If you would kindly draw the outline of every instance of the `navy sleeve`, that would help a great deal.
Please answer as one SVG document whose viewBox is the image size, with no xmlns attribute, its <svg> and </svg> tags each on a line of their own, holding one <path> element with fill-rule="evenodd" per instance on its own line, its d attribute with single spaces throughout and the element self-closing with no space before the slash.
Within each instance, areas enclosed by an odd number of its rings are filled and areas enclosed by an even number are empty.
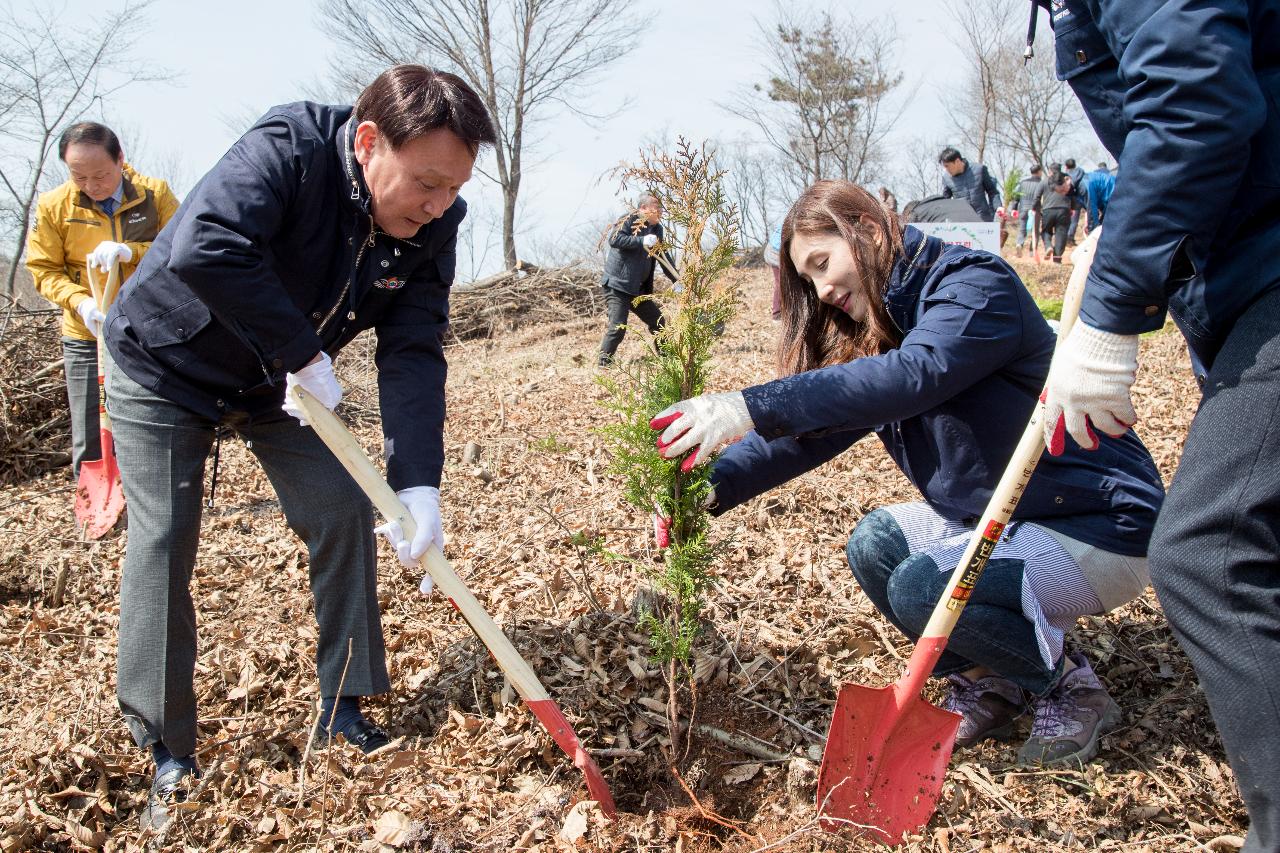
<svg viewBox="0 0 1280 853">
<path fill-rule="evenodd" d="M 972 267 L 950 274 L 935 290 L 922 297 L 923 313 L 897 349 L 769 382 L 742 391 L 756 428 L 766 439 L 830 429 L 865 430 L 908 419 L 934 408 L 962 392 L 1010 362 L 1018 353 L 1022 335 L 1022 313 L 1014 288 L 1023 286 L 1008 272 Z M 997 276 L 1005 282 L 982 281 L 985 276 Z"/>
<path fill-rule="evenodd" d="M 787 437 L 767 441 L 754 431 L 749 432 L 743 439 L 728 447 L 715 459 L 711 480 L 715 488 L 716 502 L 712 510 L 712 515 L 718 515 L 825 463 L 850 447 L 870 431 L 864 429 L 830 433 L 820 436 Z"/>
<path fill-rule="evenodd" d="M 223 325 L 230 328 L 273 374 L 298 370 L 322 349 L 321 342 L 304 313 L 298 309 L 271 268 L 263 250 L 286 220 L 298 187 L 307 172 L 311 159 L 325 151 L 318 140 L 303 135 L 292 123 L 279 116 L 265 118 L 234 145 L 186 199 L 187 212 L 174 232 L 168 268 L 182 279 Z"/>
<path fill-rule="evenodd" d="M 643 250 L 643 236 L 634 233 L 637 217 L 632 215 L 614 232 L 609 241 L 609 245 L 616 249 L 636 249 Z"/>
<path fill-rule="evenodd" d="M 983 169 L 983 186 L 987 194 L 989 203 L 994 207 L 1000 206 L 1001 201 L 999 188 L 994 178 L 984 164 Z"/>
<path fill-rule="evenodd" d="M 1093 4 L 1099 28 L 1120 65 L 1112 83 L 1122 91 L 1122 112 L 1127 131 L 1119 157 L 1119 175 L 1106 212 L 1107 221 L 1089 276 L 1080 316 L 1087 324 L 1113 333 L 1134 334 L 1162 327 L 1169 292 L 1205 264 L 1208 250 L 1241 183 L 1249 160 L 1251 139 L 1266 121 L 1266 103 L 1252 67 L 1248 4 L 1242 0 L 1216 2 L 1103 0 Z M 1078 92 L 1085 101 L 1088 82 L 1083 74 Z"/>
<path fill-rule="evenodd" d="M 375 360 L 378 371 L 379 393 L 388 481 L 395 490 L 416 486 L 439 486 L 444 462 L 445 389 L 447 370 L 442 341 L 448 327 L 449 295 L 456 259 L 456 222 L 453 233 L 436 256 L 410 275 L 396 300 L 376 327 L 377 341 Z"/>
</svg>

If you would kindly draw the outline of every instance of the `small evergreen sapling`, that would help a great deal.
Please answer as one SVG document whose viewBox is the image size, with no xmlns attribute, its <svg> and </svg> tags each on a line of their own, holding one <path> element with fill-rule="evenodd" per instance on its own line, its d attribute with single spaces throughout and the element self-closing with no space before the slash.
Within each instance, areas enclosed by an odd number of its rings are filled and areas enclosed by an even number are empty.
<svg viewBox="0 0 1280 853">
<path fill-rule="evenodd" d="M 662 603 L 641 615 L 641 625 L 649 636 L 653 658 L 662 665 L 669 689 L 668 714 L 674 745 L 681 727 L 678 722 L 679 672 L 689 673 L 689 660 L 699 628 L 703 594 L 711 582 L 717 549 L 708 534 L 709 463 L 682 474 L 679 461 L 660 457 L 649 418 L 669 405 L 703 393 L 709 373 L 713 346 L 738 301 L 736 287 L 723 281 L 722 274 L 732 266 L 738 253 L 738 216 L 722 189 L 723 172 L 707 152 L 679 139 L 674 153 L 651 149 L 641 152 L 640 163 L 619 170 L 624 189 L 638 188 L 658 198 L 664 210 L 664 242 L 650 250 L 663 264 L 673 248 L 679 260 L 675 273 L 679 283 L 662 301 L 666 323 L 645 355 L 600 378 L 609 395 L 605 404 L 619 419 L 603 430 L 613 456 L 610 471 L 623 478 L 625 498 L 642 513 L 658 512 L 671 520 L 669 544 L 652 562 L 641 561 Z"/>
</svg>

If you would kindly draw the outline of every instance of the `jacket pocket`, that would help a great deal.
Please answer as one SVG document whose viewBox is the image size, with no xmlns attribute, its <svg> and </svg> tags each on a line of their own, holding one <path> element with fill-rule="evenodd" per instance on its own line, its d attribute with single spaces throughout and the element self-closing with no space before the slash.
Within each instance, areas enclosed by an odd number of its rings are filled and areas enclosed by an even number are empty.
<svg viewBox="0 0 1280 853">
<path fill-rule="evenodd" d="M 1059 29 L 1055 29 L 1056 74 L 1059 80 L 1067 81 L 1108 60 L 1114 62 L 1114 58 L 1104 37 L 1092 22 L 1081 12 L 1077 12 Z"/>
<path fill-rule="evenodd" d="M 198 299 L 194 298 L 149 319 L 144 322 L 140 337 L 148 346 L 161 347 L 190 341 L 197 334 L 210 324 L 212 318 L 206 305 Z"/>
<path fill-rule="evenodd" d="M 1115 481 L 1105 477 L 1099 477 L 1096 485 L 1085 485 L 1067 482 L 1048 475 L 1041 469 L 1033 474 L 1025 494 L 1017 507 L 1016 516 L 1028 519 L 1097 514 L 1111 510 L 1116 486 Z"/>
</svg>

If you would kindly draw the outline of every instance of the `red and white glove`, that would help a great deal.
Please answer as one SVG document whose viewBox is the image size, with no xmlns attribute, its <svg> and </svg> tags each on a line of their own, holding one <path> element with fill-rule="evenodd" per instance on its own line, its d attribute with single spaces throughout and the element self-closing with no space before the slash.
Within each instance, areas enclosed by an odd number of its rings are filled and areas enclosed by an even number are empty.
<svg viewBox="0 0 1280 853">
<path fill-rule="evenodd" d="M 101 241 L 89 255 L 87 259 L 89 263 L 105 272 L 109 270 L 111 266 L 117 262 L 127 262 L 131 260 L 133 255 L 132 251 L 126 244 L 110 241 Z"/>
<path fill-rule="evenodd" d="M 331 359 L 327 353 L 321 351 L 313 361 L 295 373 L 286 373 L 286 394 L 282 409 L 288 414 L 298 419 L 301 425 L 308 425 L 303 411 L 294 405 L 288 391 L 296 386 L 300 386 L 326 407 L 332 411 L 340 401 L 344 391 L 336 378 Z"/>
<path fill-rule="evenodd" d="M 105 315 L 99 308 L 94 298 L 90 296 L 83 299 L 76 305 L 76 310 L 90 333 L 96 338 L 100 337 L 102 326 L 105 321 Z"/>
<path fill-rule="evenodd" d="M 996 213 L 997 217 L 1001 219 L 1006 219 L 1006 214 L 1005 209 L 1002 205 L 1001 207 L 997 208 Z"/>
<path fill-rule="evenodd" d="M 1122 335 L 1098 330 L 1082 322 L 1077 322 L 1055 355 L 1046 388 L 1045 443 L 1051 455 L 1060 456 L 1065 450 L 1065 433 L 1069 433 L 1082 448 L 1095 451 L 1100 443 L 1093 426 L 1114 438 L 1122 436 L 1138 419 L 1129 393 L 1136 376 L 1139 335 Z"/>
<path fill-rule="evenodd" d="M 1100 330 L 1078 320 L 1055 353 L 1045 391 L 1046 410 L 1044 424 L 1045 443 L 1051 455 L 1059 456 L 1065 451 L 1065 435 L 1069 433 L 1082 448 L 1095 451 L 1099 443 L 1094 427 L 1113 437 L 1121 437 L 1138 420 L 1129 394 L 1138 368 L 1139 337 Z M 1087 276 L 1102 230 L 1098 228 L 1072 253 L 1073 277 Z"/>
<path fill-rule="evenodd" d="M 701 395 L 672 405 L 655 415 L 649 424 L 653 430 L 664 430 L 656 443 L 662 457 L 668 459 L 677 457 L 691 449 L 696 449 L 681 465 L 681 470 L 687 472 L 708 460 L 722 445 L 736 441 L 755 426 L 741 391 Z"/>
<path fill-rule="evenodd" d="M 413 518 L 416 529 L 412 541 L 406 539 L 400 523 L 393 520 L 375 528 L 375 533 L 383 536 L 393 547 L 401 564 L 408 569 L 418 568 L 422 557 L 433 543 L 443 550 L 445 543 L 439 508 L 440 493 L 438 487 L 418 486 L 397 491 L 397 496 Z M 424 594 L 430 594 L 434 585 L 429 572 L 424 574 L 419 589 Z"/>
<path fill-rule="evenodd" d="M 660 503 L 654 500 L 654 511 L 651 516 L 651 522 L 653 527 L 656 545 L 660 550 L 669 547 L 672 524 L 672 519 L 665 514 Z M 715 487 L 712 486 L 700 504 L 705 509 L 715 504 Z"/>
</svg>

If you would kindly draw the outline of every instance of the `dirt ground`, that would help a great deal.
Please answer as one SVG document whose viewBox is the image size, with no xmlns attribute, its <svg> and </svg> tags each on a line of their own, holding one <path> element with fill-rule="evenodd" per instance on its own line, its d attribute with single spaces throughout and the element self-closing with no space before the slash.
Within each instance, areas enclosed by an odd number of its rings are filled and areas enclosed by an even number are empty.
<svg viewBox="0 0 1280 853">
<path fill-rule="evenodd" d="M 731 541 L 706 612 L 708 626 L 697 646 L 698 722 L 756 740 L 789 760 L 763 761 L 699 734 L 675 778 L 664 754 L 665 729 L 650 709 L 666 695 L 632 615 L 644 578 L 624 564 L 604 564 L 575 543 L 577 534 L 602 537 L 613 551 L 649 559 L 648 522 L 622 503 L 598 429 L 606 421 L 593 358 L 604 318 L 565 317 L 451 345 L 443 514 L 450 561 L 527 657 L 603 768 L 622 814 L 609 824 L 588 801 L 581 776 L 521 704 L 479 642 L 441 596 L 424 599 L 387 550 L 382 553 L 381 594 L 393 692 L 368 703 L 369 714 L 405 741 L 394 757 L 368 760 L 341 748 L 302 761 L 317 694 L 306 552 L 288 528 L 262 472 L 239 440 L 224 441 L 215 506 L 207 511 L 193 588 L 201 634 L 196 680 L 201 711 L 200 783 L 164 838 L 143 838 L 136 828 L 150 773 L 149 759 L 130 742 L 114 699 L 117 598 L 125 531 L 88 544 L 76 535 L 66 468 L 0 488 L 0 851 L 80 849 L 546 851 L 836 851 L 874 849 L 873 842 L 819 832 L 812 817 L 816 764 L 839 684 L 885 685 L 897 678 L 910 649 L 861 594 L 843 560 L 844 539 L 870 509 L 918 497 L 874 440 L 714 522 L 714 532 Z M 907 850 L 1028 850 L 1224 851 L 1238 848 L 1246 819 L 1200 690 L 1151 592 L 1114 614 L 1082 620 L 1070 641 L 1089 656 L 1125 714 L 1096 761 L 1079 770 L 1028 771 L 1015 765 L 1018 741 L 956 752 L 937 814 Z M 1172 474 L 1197 395 L 1179 334 L 1168 330 L 1145 337 L 1136 395 L 1140 431 L 1167 480 Z M 774 334 L 766 271 L 740 274 L 745 303 L 721 341 L 715 385 L 734 389 L 770 378 Z M 380 446 L 368 344 L 362 340 L 339 360 L 350 394 L 342 412 L 375 456 Z M 1018 264 L 1038 295 L 1060 294 L 1065 270 Z M 638 354 L 642 336 L 632 328 L 621 355 Z M 462 461 L 467 442 L 480 445 L 479 464 Z"/>
</svg>

